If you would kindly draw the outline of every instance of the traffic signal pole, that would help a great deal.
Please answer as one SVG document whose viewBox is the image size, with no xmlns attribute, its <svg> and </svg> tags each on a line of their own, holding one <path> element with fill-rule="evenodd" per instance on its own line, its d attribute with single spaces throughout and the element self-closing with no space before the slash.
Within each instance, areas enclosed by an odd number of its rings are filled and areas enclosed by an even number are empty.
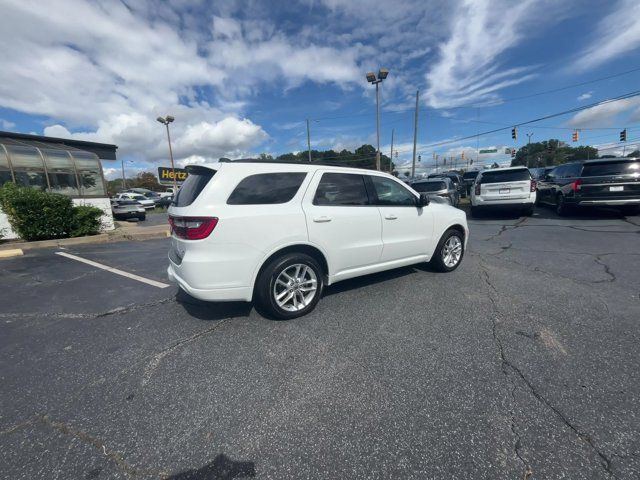
<svg viewBox="0 0 640 480">
<path fill-rule="evenodd" d="M 412 179 L 415 175 L 416 154 L 417 140 L 418 118 L 419 90 L 417 90 L 416 95 L 415 117 L 414 120 L 414 130 L 413 153 L 411 175 Z"/>
</svg>

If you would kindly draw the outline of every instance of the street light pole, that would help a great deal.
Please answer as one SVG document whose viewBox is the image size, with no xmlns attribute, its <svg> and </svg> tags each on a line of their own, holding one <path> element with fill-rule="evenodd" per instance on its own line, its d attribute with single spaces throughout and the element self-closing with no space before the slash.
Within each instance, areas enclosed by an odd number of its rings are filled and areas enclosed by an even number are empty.
<svg viewBox="0 0 640 480">
<path fill-rule="evenodd" d="M 380 136 L 380 123 L 379 100 L 379 84 L 387 77 L 389 72 L 388 69 L 380 68 L 378 73 L 377 78 L 375 72 L 370 72 L 366 74 L 367 81 L 375 85 L 376 87 L 376 127 L 377 139 L 376 162 L 376 168 L 379 172 L 381 169 Z"/>
<path fill-rule="evenodd" d="M 530 140 L 534 133 L 527 133 L 528 140 L 527 147 L 527 167 L 530 167 Z"/>
<path fill-rule="evenodd" d="M 122 176 L 122 189 L 125 190 L 126 188 L 125 172 L 124 165 L 124 160 L 125 159 L 121 158 Z"/>
<path fill-rule="evenodd" d="M 175 172 L 174 162 L 170 137 L 169 127 L 169 123 L 171 123 L 175 120 L 173 116 L 168 115 L 164 118 L 160 116 L 157 119 L 157 121 L 165 125 L 166 129 L 169 149 L 171 166 L 173 182 L 173 195 L 175 196 L 177 193 L 177 184 Z"/>
</svg>

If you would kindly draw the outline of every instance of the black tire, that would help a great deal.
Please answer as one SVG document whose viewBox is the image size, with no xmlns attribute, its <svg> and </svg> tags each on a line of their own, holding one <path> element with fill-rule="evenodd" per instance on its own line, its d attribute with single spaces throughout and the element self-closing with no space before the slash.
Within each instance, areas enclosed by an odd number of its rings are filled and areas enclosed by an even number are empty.
<svg viewBox="0 0 640 480">
<path fill-rule="evenodd" d="M 145 221 L 146 219 L 146 214 L 142 214 L 137 217 L 139 221 Z"/>
<path fill-rule="evenodd" d="M 324 272 L 316 260 L 312 257 L 303 253 L 289 253 L 276 258 L 270 261 L 262 270 L 257 280 L 254 293 L 255 303 L 258 310 L 267 317 L 286 320 L 292 319 L 306 315 L 314 309 L 321 297 L 324 287 Z M 316 283 L 315 295 L 310 299 L 307 305 L 299 310 L 292 311 L 282 308 L 277 302 L 275 296 L 276 281 L 281 274 L 289 268 L 298 264 L 303 265 L 311 269 L 315 275 Z"/>
<path fill-rule="evenodd" d="M 571 210 L 570 208 L 566 203 L 563 195 L 559 193 L 556 199 L 556 212 L 558 216 L 565 216 L 569 215 Z"/>
<path fill-rule="evenodd" d="M 475 218 L 479 217 L 480 213 L 480 209 L 477 207 L 473 206 L 472 205 L 470 209 L 471 215 L 471 216 Z"/>
<path fill-rule="evenodd" d="M 527 207 L 526 207 L 523 212 L 524 216 L 532 216 L 534 212 L 534 206 L 532 205 Z"/>
<path fill-rule="evenodd" d="M 638 215 L 640 212 L 640 206 L 638 205 L 629 205 L 625 206 L 621 206 L 620 210 L 623 216 L 631 216 Z"/>
<path fill-rule="evenodd" d="M 444 233 L 437 246 L 430 261 L 430 266 L 434 269 L 441 272 L 450 272 L 456 269 L 462 261 L 464 254 L 464 236 L 459 230 L 449 229 Z M 453 237 L 457 237 L 460 242 L 461 248 L 460 256 L 456 263 L 451 266 L 446 264 L 444 260 L 444 251 L 446 243 Z"/>
</svg>

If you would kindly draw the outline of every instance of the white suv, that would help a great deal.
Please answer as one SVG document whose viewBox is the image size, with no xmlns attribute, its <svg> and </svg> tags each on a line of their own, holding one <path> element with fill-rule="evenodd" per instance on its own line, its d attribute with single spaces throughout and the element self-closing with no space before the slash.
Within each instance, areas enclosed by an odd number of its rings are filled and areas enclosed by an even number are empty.
<svg viewBox="0 0 640 480">
<path fill-rule="evenodd" d="M 525 215 L 532 215 L 536 197 L 536 181 L 532 179 L 530 172 L 526 167 L 512 167 L 508 168 L 488 169 L 479 172 L 475 180 L 471 196 L 471 212 L 474 216 L 486 209 L 493 208 L 500 208 L 521 209 Z"/>
<path fill-rule="evenodd" d="M 293 164 L 244 160 L 189 167 L 189 175 L 169 210 L 172 238 L 169 256 L 168 277 L 195 298 L 211 301 L 254 301 L 259 310 L 268 316 L 285 319 L 298 317 L 311 311 L 320 299 L 324 287 L 345 279 L 417 263 L 429 261 L 435 269 L 446 272 L 456 269 L 462 260 L 468 236 L 466 217 L 462 211 L 441 203 L 431 202 L 391 175 L 368 170 L 311 164 Z"/>
</svg>

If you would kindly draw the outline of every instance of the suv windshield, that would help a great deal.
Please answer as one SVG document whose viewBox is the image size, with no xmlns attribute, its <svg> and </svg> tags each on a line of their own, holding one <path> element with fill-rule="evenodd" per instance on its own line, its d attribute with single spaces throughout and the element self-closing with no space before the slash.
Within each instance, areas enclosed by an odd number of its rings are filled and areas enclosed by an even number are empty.
<svg viewBox="0 0 640 480">
<path fill-rule="evenodd" d="M 519 169 L 517 170 L 507 170 L 485 171 L 480 178 L 480 183 L 484 184 L 489 183 L 497 183 L 519 181 L 525 181 L 531 179 L 529 171 L 526 169 Z"/>
<path fill-rule="evenodd" d="M 581 176 L 586 177 L 601 176 L 624 175 L 631 175 L 640 176 L 640 160 L 631 159 L 630 160 L 610 161 L 599 163 L 590 163 L 584 165 Z"/>
<path fill-rule="evenodd" d="M 433 192 L 441 190 L 446 190 L 447 188 L 446 183 L 442 181 L 437 181 L 433 182 L 420 182 L 412 184 L 411 187 L 416 191 L 420 193 Z"/>
<path fill-rule="evenodd" d="M 189 174 L 187 178 L 175 197 L 174 204 L 175 206 L 180 207 L 191 205 L 217 171 L 203 167 L 187 167 Z"/>
</svg>

